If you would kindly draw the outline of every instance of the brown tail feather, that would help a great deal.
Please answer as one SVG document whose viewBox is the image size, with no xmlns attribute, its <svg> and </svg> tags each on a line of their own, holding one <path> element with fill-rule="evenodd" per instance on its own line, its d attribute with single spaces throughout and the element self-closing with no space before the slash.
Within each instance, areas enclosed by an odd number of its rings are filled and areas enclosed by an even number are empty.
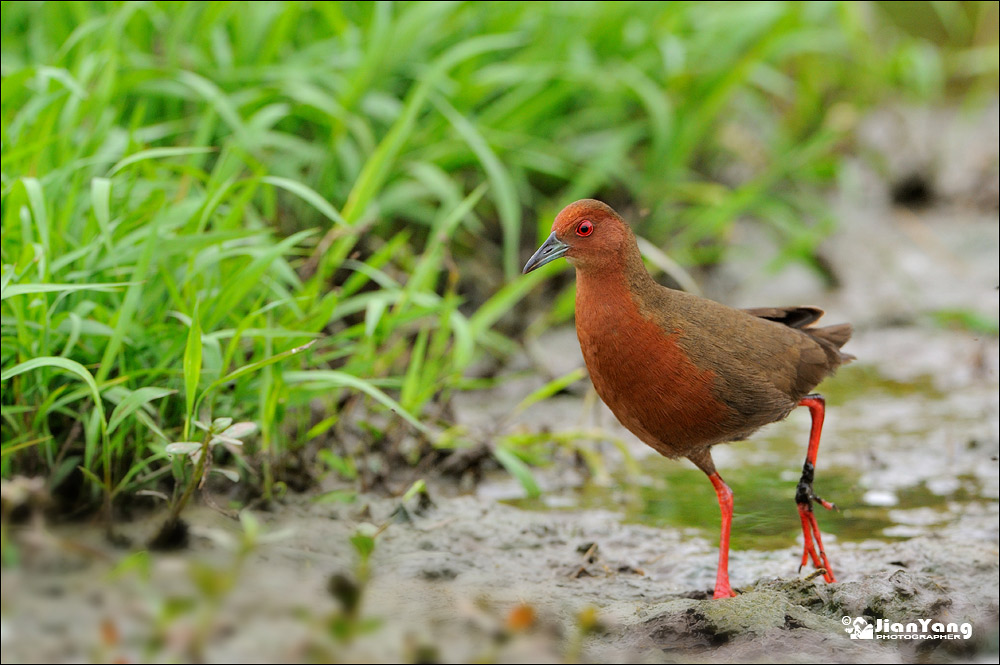
<svg viewBox="0 0 1000 665">
<path fill-rule="evenodd" d="M 844 345 L 850 338 L 853 332 L 853 328 L 851 324 L 847 323 L 840 324 L 819 328 L 807 328 L 803 330 L 813 337 L 822 340 L 827 341 L 835 345 L 838 349 Z M 842 363 L 846 363 L 855 359 L 855 356 L 840 351 Z"/>
</svg>

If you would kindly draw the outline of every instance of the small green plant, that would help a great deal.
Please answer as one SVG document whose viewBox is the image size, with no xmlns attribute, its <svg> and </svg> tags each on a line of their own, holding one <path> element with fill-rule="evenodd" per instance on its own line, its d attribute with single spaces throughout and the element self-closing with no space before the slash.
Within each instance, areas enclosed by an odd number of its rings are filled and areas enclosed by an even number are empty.
<svg viewBox="0 0 1000 665">
<path fill-rule="evenodd" d="M 186 483 L 183 482 L 184 468 L 179 469 L 176 475 L 175 491 L 165 523 L 150 545 L 160 549 L 184 545 L 186 532 L 179 521 L 181 513 L 196 489 L 202 488 L 211 472 L 219 473 L 234 482 L 238 482 L 241 475 L 235 470 L 215 467 L 213 463 L 213 449 L 221 446 L 235 456 L 240 457 L 244 438 L 254 433 L 258 427 L 252 422 L 233 423 L 232 418 L 221 417 L 215 419 L 208 425 L 193 420 L 196 428 L 204 432 L 201 442 L 190 441 L 169 443 L 165 448 L 167 454 L 180 460 L 180 466 L 190 463 L 193 469 Z"/>
<path fill-rule="evenodd" d="M 326 620 L 327 631 L 336 644 L 348 645 L 357 637 L 372 632 L 380 627 L 381 621 L 376 618 L 365 618 L 362 614 L 362 603 L 365 591 L 371 576 L 371 558 L 375 548 L 375 539 L 382 530 L 370 524 L 362 524 L 349 540 L 358 559 L 352 575 L 337 573 L 330 577 L 328 583 L 328 591 L 338 602 L 340 607 L 329 615 Z"/>
</svg>

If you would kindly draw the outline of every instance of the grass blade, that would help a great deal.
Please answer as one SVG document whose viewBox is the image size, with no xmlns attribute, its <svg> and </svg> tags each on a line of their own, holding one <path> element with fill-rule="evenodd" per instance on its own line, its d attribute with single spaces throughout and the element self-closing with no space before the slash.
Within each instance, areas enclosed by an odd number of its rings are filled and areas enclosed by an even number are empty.
<svg viewBox="0 0 1000 665">
<path fill-rule="evenodd" d="M 39 357 L 18 364 L 0 373 L 0 381 L 6 381 L 20 374 L 44 367 L 53 367 L 67 371 L 81 378 L 87 385 L 94 400 L 95 407 L 103 423 L 104 413 L 100 393 L 98 386 L 92 374 L 81 364 L 73 360 L 60 357 Z"/>
<path fill-rule="evenodd" d="M 502 447 L 496 447 L 493 452 L 494 456 L 497 460 L 523 487 L 528 497 L 533 498 L 540 496 L 541 490 L 530 469 L 524 462 L 513 453 Z"/>
<path fill-rule="evenodd" d="M 198 403 L 214 390 L 223 385 L 251 373 L 309 349 L 317 340 L 311 340 L 305 344 L 246 365 L 230 373 L 211 383 L 203 392 L 199 398 Z"/>
<path fill-rule="evenodd" d="M 177 392 L 176 390 L 154 387 L 143 387 L 129 393 L 127 397 L 118 404 L 113 411 L 108 426 L 108 431 L 109 435 L 114 433 L 120 423 L 131 414 L 145 405 L 152 401 Z"/>
<path fill-rule="evenodd" d="M 512 279 L 519 273 L 518 254 L 521 224 L 520 205 L 516 190 L 509 173 L 490 146 L 473 124 L 442 98 L 434 97 L 434 103 L 476 155 L 486 172 L 492 188 L 499 214 L 504 237 L 503 250 L 504 274 L 508 280 Z"/>
<path fill-rule="evenodd" d="M 109 292 L 116 291 L 123 287 L 135 284 L 135 282 L 111 282 L 107 283 L 73 284 L 60 284 L 54 283 L 16 284 L 3 288 L 0 292 L 0 301 L 19 295 L 41 293 L 61 293 L 92 290 L 97 291 Z"/>
<path fill-rule="evenodd" d="M 360 391 L 371 397 L 384 406 L 401 417 L 423 434 L 433 439 L 433 432 L 393 399 L 370 382 L 342 371 L 334 370 L 308 370 L 310 371 L 286 372 L 283 377 L 289 384 L 305 384 L 315 387 L 321 386 L 325 388 L 346 388 Z"/>
<path fill-rule="evenodd" d="M 302 183 L 282 177 L 272 176 L 264 176 L 260 181 L 286 190 L 302 199 L 314 207 L 322 214 L 336 224 L 347 227 L 351 226 L 332 205 L 313 189 Z"/>
<path fill-rule="evenodd" d="M 96 177 L 91 180 L 91 198 L 92 208 L 99 227 L 105 248 L 110 251 L 111 247 L 110 228 L 110 208 L 111 180 L 107 178 Z"/>
<path fill-rule="evenodd" d="M 561 391 L 570 385 L 580 380 L 586 376 L 586 371 L 581 367 L 553 380 L 548 382 L 540 388 L 534 391 L 524 398 L 513 408 L 511 413 L 515 415 L 522 412 L 529 407 L 552 396 Z"/>
<path fill-rule="evenodd" d="M 108 172 L 109 177 L 118 173 L 129 166 L 142 161 L 167 157 L 182 156 L 211 153 L 217 150 L 212 147 L 162 147 L 158 148 L 152 148 L 135 153 L 117 162 Z"/>
<path fill-rule="evenodd" d="M 41 184 L 36 178 L 28 177 L 21 180 L 27 195 L 29 205 L 43 249 L 46 260 L 50 259 L 50 241 L 49 223 L 44 194 Z"/>
<path fill-rule="evenodd" d="M 199 311 L 199 305 L 196 301 L 189 328 L 183 359 L 183 371 L 185 388 L 186 408 L 186 415 L 184 433 L 185 441 L 189 438 L 190 427 L 191 421 L 195 418 L 194 407 L 201 375 L 202 355 L 203 348 L 202 344 Z"/>
</svg>

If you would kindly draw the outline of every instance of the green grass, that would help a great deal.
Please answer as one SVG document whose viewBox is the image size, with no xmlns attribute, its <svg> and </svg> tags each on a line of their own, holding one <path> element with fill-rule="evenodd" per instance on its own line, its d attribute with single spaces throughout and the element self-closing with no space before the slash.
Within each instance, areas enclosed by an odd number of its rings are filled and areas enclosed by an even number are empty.
<svg viewBox="0 0 1000 665">
<path fill-rule="evenodd" d="M 496 328 L 555 267 L 519 277 L 519 266 L 564 203 L 595 194 L 625 209 L 642 234 L 684 266 L 724 260 L 727 234 L 736 218 L 748 218 L 769 228 L 782 241 L 786 260 L 808 262 L 833 225 L 819 195 L 834 176 L 854 119 L 868 105 L 896 95 L 926 100 L 957 91 L 971 98 L 996 91 L 996 3 L 936 4 L 917 29 L 869 3 L 10 3 L 3 3 L 1 123 L 2 135 L 2 476 L 45 474 L 51 490 L 72 505 L 91 506 L 154 488 L 180 490 L 199 479 L 168 444 L 211 440 L 193 431 L 222 417 L 254 422 L 260 430 L 240 455 L 220 452 L 219 469 L 229 464 L 266 495 L 283 476 L 286 459 L 316 442 L 342 462 L 354 455 L 342 442 L 342 416 L 362 399 L 372 443 L 392 449 L 414 435 L 421 442 L 410 462 L 450 440 L 441 408 L 478 357 L 515 348 Z M 498 461 L 523 476 L 514 445 Z M 548 321 L 567 317 L 564 294 Z"/>
</svg>

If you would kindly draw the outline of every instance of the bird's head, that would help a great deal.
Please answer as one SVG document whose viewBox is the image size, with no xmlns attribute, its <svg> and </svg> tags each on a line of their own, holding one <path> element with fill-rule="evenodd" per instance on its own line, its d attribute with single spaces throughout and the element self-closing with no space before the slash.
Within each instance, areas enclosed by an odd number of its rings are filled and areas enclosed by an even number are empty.
<svg viewBox="0 0 1000 665">
<path fill-rule="evenodd" d="M 610 206 L 594 199 L 582 199 L 567 206 L 555 217 L 551 234 L 527 262 L 523 270 L 525 274 L 564 255 L 570 263 L 579 269 L 598 270 L 611 263 L 621 264 L 623 255 L 631 245 L 635 244 L 634 236 L 626 223 Z"/>
</svg>

